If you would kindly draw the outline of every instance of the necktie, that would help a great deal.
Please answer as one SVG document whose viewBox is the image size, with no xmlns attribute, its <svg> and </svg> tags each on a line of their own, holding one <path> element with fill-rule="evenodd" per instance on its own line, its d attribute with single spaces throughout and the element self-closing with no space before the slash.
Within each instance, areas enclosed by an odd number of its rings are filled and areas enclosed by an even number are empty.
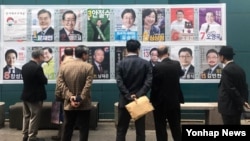
<svg viewBox="0 0 250 141">
<path fill-rule="evenodd" d="M 206 29 L 206 34 L 209 30 L 210 26 L 209 23 Z"/>
<path fill-rule="evenodd" d="M 211 74 L 212 74 L 212 69 L 209 69 L 208 73 Z"/>
<path fill-rule="evenodd" d="M 184 78 L 186 77 L 186 69 L 182 69 L 182 70 L 184 73 L 185 74 L 181 77 Z"/>
<path fill-rule="evenodd" d="M 43 31 L 41 32 L 42 38 L 41 36 L 41 41 L 44 41 L 45 32 Z"/>
<path fill-rule="evenodd" d="M 103 73 L 103 70 L 101 65 L 99 63 L 99 72 L 102 73 Z"/>
<path fill-rule="evenodd" d="M 14 69 L 10 69 L 10 73 L 13 74 L 14 74 Z"/>
</svg>

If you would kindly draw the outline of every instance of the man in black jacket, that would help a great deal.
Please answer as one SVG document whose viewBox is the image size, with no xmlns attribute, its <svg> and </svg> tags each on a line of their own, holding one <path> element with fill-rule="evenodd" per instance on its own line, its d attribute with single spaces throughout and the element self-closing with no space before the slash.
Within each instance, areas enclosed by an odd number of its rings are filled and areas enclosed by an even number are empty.
<svg viewBox="0 0 250 141">
<path fill-rule="evenodd" d="M 152 67 L 151 67 L 149 62 L 148 61 L 143 59 L 138 56 L 141 45 L 139 41 L 135 40 L 128 40 L 126 44 L 126 47 L 128 54 L 125 58 L 118 63 L 117 68 L 118 66 L 116 79 L 118 88 L 119 88 L 120 93 L 119 97 L 118 114 L 118 121 L 117 130 L 116 141 L 125 141 L 127 131 L 131 117 L 125 107 L 125 105 L 134 100 L 134 98 L 138 98 L 142 96 L 147 94 L 147 93 L 150 89 L 152 81 Z M 135 121 L 136 131 L 136 141 L 145 141 L 145 116 L 143 116 Z"/>
<path fill-rule="evenodd" d="M 235 54 L 232 47 L 227 46 L 223 46 L 219 52 L 220 60 L 225 66 L 222 70 L 222 74 L 221 79 L 219 85 L 218 106 L 218 109 L 222 116 L 223 123 L 226 125 L 240 125 L 241 123 L 241 115 L 243 110 L 243 106 L 250 108 L 249 104 L 248 103 L 248 86 L 246 80 L 246 76 L 244 70 L 233 61 L 233 57 Z"/>
<path fill-rule="evenodd" d="M 161 62 L 157 64 L 153 67 L 153 75 L 151 95 L 151 101 L 155 109 L 153 112 L 155 124 L 156 134 L 157 141 L 167 141 L 168 135 L 166 129 L 167 124 L 166 119 L 168 121 L 174 141 L 181 141 L 181 126 L 180 122 L 181 118 L 180 107 L 180 103 L 184 103 L 184 100 L 181 88 L 180 87 L 180 77 L 184 75 L 179 62 L 169 59 L 168 46 L 160 46 L 158 49 L 158 55 Z"/>
<path fill-rule="evenodd" d="M 23 85 L 23 90 L 22 92 L 21 99 L 23 102 L 23 130 L 22 128 L 23 136 L 23 141 L 36 141 L 40 140 L 37 137 L 38 132 L 39 124 L 43 102 L 47 97 L 45 86 L 46 85 L 48 81 L 45 75 L 44 74 L 42 67 L 40 65 L 41 61 L 42 63 L 44 58 L 43 55 L 43 50 L 38 49 L 40 50 L 34 50 L 32 53 L 32 59 L 22 67 Z"/>
</svg>

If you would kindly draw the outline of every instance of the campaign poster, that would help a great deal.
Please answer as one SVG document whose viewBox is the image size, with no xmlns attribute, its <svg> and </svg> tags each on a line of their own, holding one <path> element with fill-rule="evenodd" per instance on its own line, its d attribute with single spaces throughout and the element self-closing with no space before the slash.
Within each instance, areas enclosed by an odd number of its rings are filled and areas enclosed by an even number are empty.
<svg viewBox="0 0 250 141">
<path fill-rule="evenodd" d="M 114 40 L 117 41 L 126 41 L 132 39 L 138 39 L 138 17 L 137 19 L 138 13 L 138 9 L 126 8 L 127 9 L 121 8 L 115 8 L 117 9 L 113 9 L 114 13 L 114 25 L 115 23 L 114 30 Z"/>
<path fill-rule="evenodd" d="M 200 78 L 203 79 L 219 79 L 221 78 L 222 68 L 223 68 L 221 63 L 220 61 L 220 57 L 218 53 L 221 47 L 219 46 L 200 46 L 199 49 L 200 53 L 199 59 L 200 57 Z"/>
<path fill-rule="evenodd" d="M 142 31 L 142 41 L 147 42 L 147 41 L 152 42 L 165 41 L 165 9 L 163 8 L 149 8 L 145 9 L 142 9 L 142 27 L 141 25 Z"/>
<path fill-rule="evenodd" d="M 117 69 L 117 65 L 122 59 L 126 57 L 127 53 L 126 47 L 124 46 L 125 47 L 117 46 L 115 48 L 115 77 L 116 75 Z"/>
<path fill-rule="evenodd" d="M 83 29 L 83 25 L 87 23 L 83 23 L 83 10 L 79 9 L 69 10 L 71 9 L 60 9 L 59 11 L 59 15 L 61 22 L 60 22 L 59 37 L 59 41 L 62 42 L 81 42 L 83 38 L 83 33 L 82 35 Z"/>
<path fill-rule="evenodd" d="M 199 21 L 200 25 L 199 26 L 199 40 L 206 41 L 218 41 L 222 40 L 223 35 L 222 26 L 222 13 L 221 8 L 199 8 Z"/>
<path fill-rule="evenodd" d="M 34 46 L 33 48 L 32 46 L 30 52 L 34 51 L 32 50 L 42 49 L 44 53 L 44 60 L 41 64 L 41 66 L 43 69 L 44 73 L 48 80 L 55 80 L 57 75 L 58 67 L 59 66 L 58 63 L 59 63 L 58 59 L 58 55 L 57 51 L 58 53 L 57 47 L 47 46 L 41 47 L 43 46 Z"/>
<path fill-rule="evenodd" d="M 194 46 L 171 46 L 170 51 L 170 57 L 171 59 L 179 61 L 182 69 L 184 71 L 184 75 L 180 78 L 183 79 L 195 79 L 195 59 Z"/>
<path fill-rule="evenodd" d="M 27 9 L 4 9 L 3 24 L 4 22 L 3 40 L 6 41 L 26 41 L 27 39 Z"/>
<path fill-rule="evenodd" d="M 89 47 L 89 60 L 88 62 L 92 64 L 94 68 L 94 79 L 110 79 L 110 47 L 108 46 L 101 46 L 97 47 Z"/>
<path fill-rule="evenodd" d="M 88 15 L 87 30 L 87 39 L 88 41 L 92 41 L 105 42 L 110 41 L 110 9 L 88 9 L 87 11 Z"/>
<path fill-rule="evenodd" d="M 22 80 L 22 76 L 21 71 L 22 67 L 26 62 L 26 52 L 25 47 L 5 47 L 3 48 L 4 56 L 2 57 L 4 61 L 3 74 L 3 80 Z"/>
<path fill-rule="evenodd" d="M 150 50 L 153 48 L 157 48 L 159 46 L 142 46 L 140 52 L 141 50 L 140 56 L 144 59 L 148 61 L 150 61 L 150 56 L 151 58 L 150 54 Z"/>
<path fill-rule="evenodd" d="M 194 39 L 194 9 L 192 8 L 171 8 L 170 30 L 171 34 L 171 40 L 174 41 L 193 41 Z"/>
<path fill-rule="evenodd" d="M 31 35 L 32 41 L 37 42 L 53 42 L 54 40 L 54 9 L 32 9 L 32 16 L 31 21 L 32 29 L 32 33 Z"/>
</svg>

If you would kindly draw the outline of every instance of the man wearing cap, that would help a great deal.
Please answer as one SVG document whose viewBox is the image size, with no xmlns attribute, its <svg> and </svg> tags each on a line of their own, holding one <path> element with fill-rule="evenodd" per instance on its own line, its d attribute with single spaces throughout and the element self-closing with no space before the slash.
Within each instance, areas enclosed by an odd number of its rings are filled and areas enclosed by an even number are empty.
<svg viewBox="0 0 250 141">
<path fill-rule="evenodd" d="M 248 101 L 248 88 L 246 80 L 246 76 L 244 70 L 233 61 L 233 57 L 235 54 L 232 47 L 228 46 L 223 46 L 219 52 L 220 59 L 221 63 L 223 63 L 224 67 L 222 71 L 222 74 L 221 79 L 219 85 L 218 106 L 218 109 L 222 116 L 222 118 L 224 125 L 240 125 L 241 123 L 241 115 L 243 111 L 243 106 L 250 108 L 250 107 L 247 101 Z"/>
</svg>

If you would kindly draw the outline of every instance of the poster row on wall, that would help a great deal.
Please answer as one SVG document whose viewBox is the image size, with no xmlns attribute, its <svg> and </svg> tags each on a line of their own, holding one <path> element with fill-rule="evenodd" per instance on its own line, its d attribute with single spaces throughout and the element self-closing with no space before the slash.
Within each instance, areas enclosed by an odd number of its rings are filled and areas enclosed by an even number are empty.
<svg viewBox="0 0 250 141">
<path fill-rule="evenodd" d="M 43 48 L 45 52 L 45 62 L 41 64 L 50 82 L 55 83 L 56 78 L 60 65 L 60 59 L 63 54 L 64 47 L 74 47 L 78 45 L 87 45 L 90 49 L 88 62 L 92 64 L 95 68 L 94 82 L 107 83 L 115 83 L 116 65 L 125 55 L 125 49 L 126 41 L 130 39 L 135 39 L 140 41 L 142 46 L 140 56 L 149 61 L 151 49 L 160 45 L 169 45 L 172 59 L 182 62 L 188 67 L 183 68 L 185 75 L 181 78 L 181 82 L 194 83 L 205 80 L 205 82 L 216 81 L 220 79 L 222 66 L 219 62 L 218 55 L 216 58 L 216 53 L 222 45 L 226 45 L 226 9 L 225 4 L 221 4 L 194 4 L 190 5 L 186 4 L 176 5 L 82 5 L 1 5 L 0 13 L 1 27 L 0 35 L 1 46 L 0 44 L 1 58 L 0 65 L 3 69 L 0 70 L 0 83 L 22 83 L 22 75 L 19 73 L 23 65 L 31 59 L 30 55 L 33 49 L 39 48 Z M 210 49 L 214 52 L 213 61 L 207 55 Z M 97 58 L 102 64 L 102 69 L 95 67 Z M 10 69 L 10 63 L 16 69 Z M 207 68 L 211 67 L 212 71 Z"/>
<path fill-rule="evenodd" d="M 43 6 L 9 6 L 5 5 L 1 6 L 1 13 L 2 37 L 1 41 L 6 42 L 103 42 L 126 41 L 130 39 L 136 39 L 145 42 L 162 42 L 166 41 L 175 42 L 205 42 L 209 44 L 212 42 L 225 43 L 226 39 L 226 13 L 225 4 L 214 4 L 204 5 L 195 4 L 191 5 L 136 5 L 124 6 L 98 5 L 88 6 L 84 5 L 80 6 L 55 6 L 51 5 Z"/>
<path fill-rule="evenodd" d="M 220 79 L 221 76 L 222 64 L 220 64 L 218 53 L 220 46 L 172 46 L 169 48 L 170 52 L 170 57 L 171 59 L 179 61 L 183 70 L 185 67 L 185 75 L 181 79 L 191 80 L 200 79 Z M 65 46 L 55 47 L 56 46 L 46 47 L 37 46 L 29 47 L 11 47 L 3 47 L 1 52 L 5 52 L 1 59 L 5 60 L 2 65 L 2 81 L 15 81 L 22 80 L 21 69 L 24 64 L 31 59 L 31 54 L 32 50 L 40 48 L 44 50 L 45 56 L 45 61 L 41 65 L 43 68 L 45 74 L 49 80 L 55 80 L 59 69 L 62 57 L 64 53 Z M 116 69 L 116 64 L 126 56 L 126 50 L 125 46 L 90 46 L 89 49 L 89 57 L 88 62 L 94 66 L 94 80 L 106 80 L 115 79 Z M 149 53 L 153 48 L 157 48 L 157 46 L 142 46 L 140 52 L 139 56 L 144 59 L 149 61 L 150 57 L 154 57 Z M 96 64 L 100 63 L 102 67 L 102 71 Z M 71 46 L 69 47 L 76 48 Z M 11 68 L 8 66 L 12 66 Z"/>
</svg>

